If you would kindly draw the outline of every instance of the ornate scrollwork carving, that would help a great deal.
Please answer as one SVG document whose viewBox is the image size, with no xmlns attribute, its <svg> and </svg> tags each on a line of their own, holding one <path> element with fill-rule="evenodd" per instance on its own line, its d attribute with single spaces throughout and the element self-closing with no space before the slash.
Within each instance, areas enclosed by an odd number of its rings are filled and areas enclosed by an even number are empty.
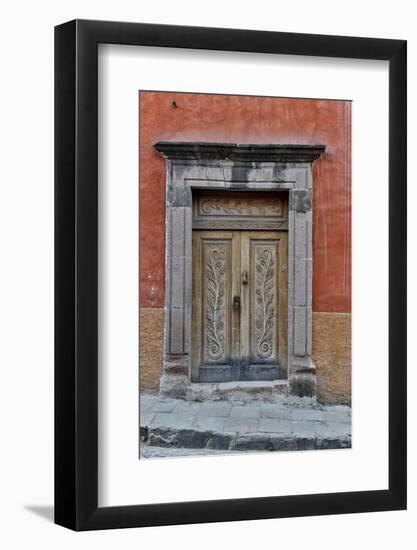
<svg viewBox="0 0 417 550">
<path fill-rule="evenodd" d="M 283 216 L 282 204 L 281 200 L 277 199 L 249 198 L 227 198 L 208 197 L 206 198 L 201 198 L 199 205 L 199 214 L 207 216 Z"/>
<path fill-rule="evenodd" d="M 224 356 L 225 326 L 224 318 L 225 314 L 224 308 L 225 302 L 225 267 L 226 253 L 225 248 L 218 247 L 210 250 L 205 274 L 206 292 L 206 302 L 205 306 L 206 312 L 206 326 L 205 343 L 207 358 L 215 361 L 220 359 Z"/>
<path fill-rule="evenodd" d="M 274 257 L 270 248 L 266 248 L 258 247 L 256 251 L 256 262 L 255 266 L 256 274 L 255 307 L 256 347 L 256 353 L 263 359 L 267 359 L 273 354 L 273 343 L 272 332 L 274 324 L 274 288 L 275 272 Z"/>
<path fill-rule="evenodd" d="M 207 218 L 198 218 L 193 220 L 193 227 L 196 229 L 238 229 L 245 230 L 258 229 L 269 230 L 267 229 L 277 230 L 288 229 L 288 224 L 287 220 L 280 220 L 280 219 L 269 221 L 262 219 L 254 218 L 243 221 L 235 216 L 235 218 L 231 217 L 224 220 L 206 217 Z"/>
</svg>

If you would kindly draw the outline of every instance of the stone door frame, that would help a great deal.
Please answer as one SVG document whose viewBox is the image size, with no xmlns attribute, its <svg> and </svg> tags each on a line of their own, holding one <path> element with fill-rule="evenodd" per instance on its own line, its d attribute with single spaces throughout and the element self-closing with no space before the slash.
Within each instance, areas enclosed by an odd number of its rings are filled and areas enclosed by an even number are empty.
<svg viewBox="0 0 417 550">
<path fill-rule="evenodd" d="M 301 396 L 314 396 L 316 383 L 314 366 L 311 358 L 312 332 L 312 164 L 325 150 L 325 145 L 250 145 L 201 142 L 157 142 L 155 147 L 167 160 L 166 195 L 166 249 L 165 324 L 163 370 L 160 386 L 160 394 L 173 397 L 185 397 L 191 382 L 192 250 L 192 189 L 259 191 L 284 190 L 289 191 L 288 236 L 288 388 L 290 393 Z"/>
</svg>

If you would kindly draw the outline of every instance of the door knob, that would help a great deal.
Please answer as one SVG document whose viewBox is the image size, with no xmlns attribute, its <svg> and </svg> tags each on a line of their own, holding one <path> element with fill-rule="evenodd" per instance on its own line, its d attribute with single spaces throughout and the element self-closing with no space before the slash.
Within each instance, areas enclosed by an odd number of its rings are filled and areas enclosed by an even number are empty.
<svg viewBox="0 0 417 550">
<path fill-rule="evenodd" d="M 248 273 L 247 271 L 243 271 L 242 274 L 242 284 L 248 284 Z"/>
<path fill-rule="evenodd" d="M 236 311 L 240 311 L 240 298 L 239 296 L 235 296 L 233 299 L 233 309 Z"/>
</svg>

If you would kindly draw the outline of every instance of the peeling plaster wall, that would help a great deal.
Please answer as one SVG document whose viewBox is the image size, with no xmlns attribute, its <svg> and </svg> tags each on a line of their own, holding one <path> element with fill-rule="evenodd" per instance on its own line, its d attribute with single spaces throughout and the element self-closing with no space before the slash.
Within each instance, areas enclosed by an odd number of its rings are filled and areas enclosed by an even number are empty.
<svg viewBox="0 0 417 550">
<path fill-rule="evenodd" d="M 336 403 L 351 404 L 351 315 L 342 313 L 313 313 L 313 342 L 312 357 L 316 367 L 317 379 L 317 399 L 324 403 Z"/>
<path fill-rule="evenodd" d="M 216 142 L 326 144 L 326 153 L 314 164 L 313 223 L 313 312 L 344 314 L 351 312 L 351 146 L 350 142 L 351 105 L 349 101 L 318 100 L 194 94 L 170 92 L 140 92 L 140 283 L 141 327 L 141 388 L 156 390 L 162 370 L 163 312 L 165 297 L 165 200 L 166 166 L 164 159 L 152 147 L 157 141 L 211 141 Z M 318 394 L 329 402 L 333 391 L 337 402 L 350 400 L 350 369 L 345 355 L 329 351 L 326 339 L 333 321 L 328 317 L 326 323 L 314 314 L 313 321 L 313 343 L 314 357 L 317 362 Z M 350 347 L 350 334 L 335 317 L 335 325 L 330 331 L 344 350 Z M 148 313 L 153 309 L 158 310 L 159 314 Z M 342 362 L 333 365 L 332 361 Z"/>
</svg>

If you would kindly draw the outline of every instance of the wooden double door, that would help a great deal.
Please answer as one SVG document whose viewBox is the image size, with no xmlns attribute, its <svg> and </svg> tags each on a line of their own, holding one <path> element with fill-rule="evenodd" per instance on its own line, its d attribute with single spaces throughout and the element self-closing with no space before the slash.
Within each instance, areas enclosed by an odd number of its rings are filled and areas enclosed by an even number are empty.
<svg viewBox="0 0 417 550">
<path fill-rule="evenodd" d="M 249 231 L 193 230 L 193 273 L 192 312 L 192 380 L 197 382 L 221 382 L 237 380 L 270 380 L 287 378 L 287 280 L 287 231 Z"/>
</svg>

